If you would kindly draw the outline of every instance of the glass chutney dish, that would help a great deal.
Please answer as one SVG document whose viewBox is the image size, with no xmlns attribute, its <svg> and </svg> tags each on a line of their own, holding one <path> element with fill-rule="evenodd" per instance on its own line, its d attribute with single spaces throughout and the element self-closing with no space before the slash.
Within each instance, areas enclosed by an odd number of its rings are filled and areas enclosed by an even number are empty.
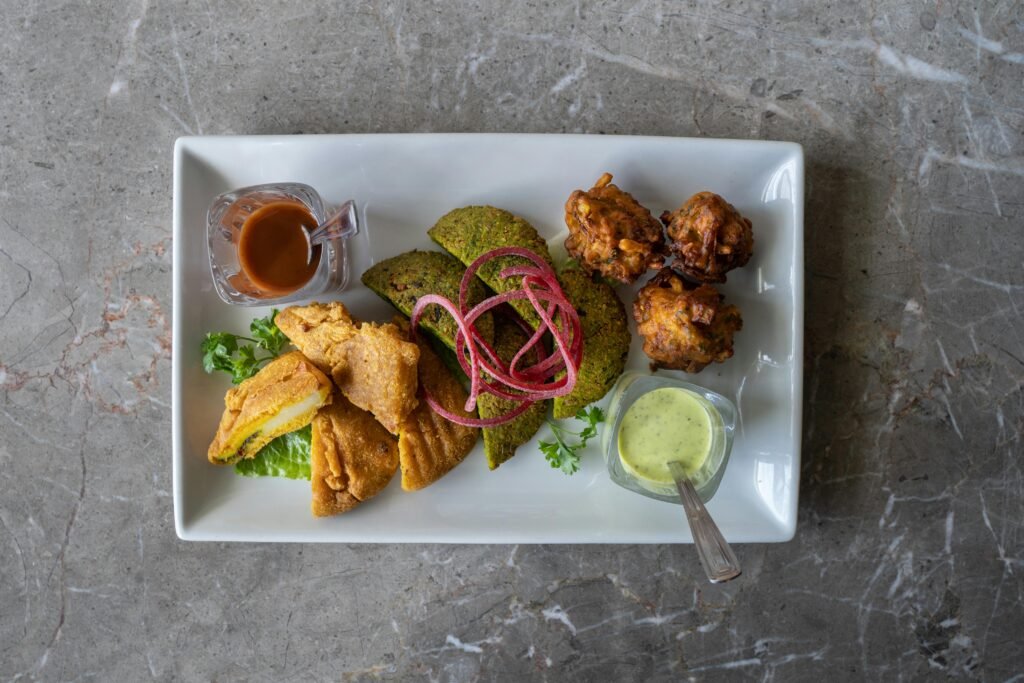
<svg viewBox="0 0 1024 683">
<path fill-rule="evenodd" d="M 640 398 L 660 389 L 680 389 L 701 408 L 709 426 L 709 442 L 706 455 L 699 467 L 690 477 L 701 500 L 706 504 L 715 495 L 727 466 L 732 449 L 737 413 L 733 402 L 722 395 L 697 385 L 670 377 L 630 372 L 625 372 L 612 390 L 607 413 L 608 429 L 603 430 L 602 447 L 608 472 L 612 481 L 626 489 L 653 499 L 681 505 L 676 485 L 671 481 L 664 483 L 639 476 L 635 469 L 624 465 L 620 452 L 620 433 L 623 428 L 623 420 Z"/>
<path fill-rule="evenodd" d="M 358 216 L 354 201 L 345 202 L 335 211 L 325 203 L 313 187 L 300 183 L 271 183 L 241 188 L 219 195 L 210 206 L 207 217 L 207 238 L 210 269 L 216 292 L 224 302 L 235 305 L 250 306 L 283 304 L 307 299 L 329 292 L 342 290 L 347 286 L 349 275 L 346 241 L 359 232 Z M 336 237 L 312 248 L 312 256 L 318 263 L 309 278 L 298 287 L 285 292 L 264 290 L 246 271 L 240 255 L 243 231 L 249 219 L 268 207 L 281 204 L 299 206 L 307 213 L 313 226 L 304 226 L 309 231 L 329 220 L 343 224 Z"/>
</svg>

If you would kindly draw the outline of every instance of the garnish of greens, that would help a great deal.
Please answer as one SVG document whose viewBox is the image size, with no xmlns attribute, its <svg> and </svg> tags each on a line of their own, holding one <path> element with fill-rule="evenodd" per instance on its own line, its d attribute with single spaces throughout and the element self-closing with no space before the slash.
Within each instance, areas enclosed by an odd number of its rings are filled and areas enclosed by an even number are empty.
<svg viewBox="0 0 1024 683">
<path fill-rule="evenodd" d="M 565 474 L 570 475 L 578 471 L 580 458 L 579 453 L 586 445 L 589 439 L 597 435 L 597 424 L 603 422 L 605 418 L 604 412 L 598 407 L 592 406 L 588 408 L 581 409 L 575 414 L 575 419 L 588 423 L 580 432 L 574 432 L 549 420 L 548 422 L 555 438 L 555 442 L 541 441 L 539 445 L 542 452 L 552 468 L 559 469 Z"/>
<path fill-rule="evenodd" d="M 236 474 L 253 477 L 272 476 L 309 480 L 311 476 L 311 425 L 279 436 L 262 448 L 253 458 L 240 460 L 234 465 Z"/>
<path fill-rule="evenodd" d="M 223 371 L 231 375 L 234 384 L 238 384 L 256 374 L 264 363 L 278 356 L 288 342 L 287 338 L 276 325 L 275 320 L 278 310 L 273 308 L 269 316 L 253 320 L 250 326 L 251 338 L 226 332 L 212 332 L 207 334 L 201 345 L 204 370 L 208 373 Z"/>
<path fill-rule="evenodd" d="M 255 319 L 250 323 L 250 337 L 224 332 L 208 333 L 202 343 L 203 367 L 206 372 L 223 371 L 231 375 L 235 385 L 255 375 L 265 363 L 277 357 L 289 341 L 275 323 L 278 310 L 273 308 L 268 316 Z M 235 464 L 235 473 L 252 477 L 273 476 L 309 480 L 311 476 L 311 427 L 307 426 L 300 429 L 281 435 L 266 445 L 251 459 L 243 459 Z"/>
</svg>

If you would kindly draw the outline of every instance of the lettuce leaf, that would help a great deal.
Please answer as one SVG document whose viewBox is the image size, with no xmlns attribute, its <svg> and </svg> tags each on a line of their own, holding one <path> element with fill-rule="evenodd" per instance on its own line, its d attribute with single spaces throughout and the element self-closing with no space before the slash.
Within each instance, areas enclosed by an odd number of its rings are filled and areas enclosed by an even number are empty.
<svg viewBox="0 0 1024 683">
<path fill-rule="evenodd" d="M 311 426 L 307 425 L 301 429 L 279 436 L 266 445 L 251 459 L 243 459 L 235 464 L 235 470 L 237 474 L 250 477 L 273 476 L 309 480 L 311 476 Z"/>
</svg>

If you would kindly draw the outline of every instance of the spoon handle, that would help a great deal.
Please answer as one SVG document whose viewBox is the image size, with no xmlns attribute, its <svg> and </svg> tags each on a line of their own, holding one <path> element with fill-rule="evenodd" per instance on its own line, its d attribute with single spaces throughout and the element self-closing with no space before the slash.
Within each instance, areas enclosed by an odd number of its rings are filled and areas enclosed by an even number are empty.
<svg viewBox="0 0 1024 683">
<path fill-rule="evenodd" d="M 309 234 L 309 241 L 311 248 L 326 241 L 349 237 L 358 232 L 358 219 L 354 201 L 349 200 L 336 210 L 328 219 Z"/>
<path fill-rule="evenodd" d="M 742 573 L 736 556 L 711 517 L 681 465 L 672 461 L 668 465 L 674 479 L 685 510 L 695 545 L 702 565 L 709 580 L 713 583 L 725 582 L 734 579 Z"/>
</svg>

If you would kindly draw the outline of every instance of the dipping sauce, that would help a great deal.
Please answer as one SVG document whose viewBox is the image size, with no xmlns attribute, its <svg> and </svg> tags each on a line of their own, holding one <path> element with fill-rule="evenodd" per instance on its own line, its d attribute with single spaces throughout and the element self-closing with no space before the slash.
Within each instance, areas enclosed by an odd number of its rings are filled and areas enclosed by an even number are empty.
<svg viewBox="0 0 1024 683">
<path fill-rule="evenodd" d="M 707 458 L 712 444 L 713 428 L 709 408 L 701 398 L 685 389 L 666 387 L 653 390 L 641 396 L 630 406 L 619 425 L 618 440 L 619 457 L 624 469 L 640 481 L 671 487 L 674 482 L 666 464 L 670 461 L 680 462 L 690 477 L 695 476 Z"/>
<path fill-rule="evenodd" d="M 307 232 L 316 228 L 317 222 L 305 206 L 299 202 L 278 201 L 266 204 L 248 216 L 242 226 L 237 246 L 238 259 L 242 270 L 256 288 L 273 296 L 290 293 L 304 286 L 316 272 L 320 257 L 320 247 L 314 247 L 311 261 L 307 263 Z"/>
</svg>

